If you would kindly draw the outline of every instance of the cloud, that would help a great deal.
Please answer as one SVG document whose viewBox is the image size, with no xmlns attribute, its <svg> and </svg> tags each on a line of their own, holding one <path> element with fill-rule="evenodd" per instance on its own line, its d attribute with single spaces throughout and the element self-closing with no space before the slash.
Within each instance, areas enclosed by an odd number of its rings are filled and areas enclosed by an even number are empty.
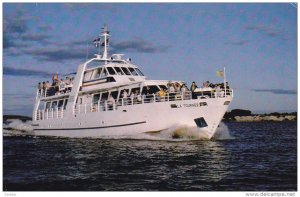
<svg viewBox="0 0 300 197">
<path fill-rule="evenodd" d="M 44 32 L 49 31 L 53 29 L 52 26 L 48 25 L 39 25 L 38 28 L 42 31 Z"/>
<path fill-rule="evenodd" d="M 22 13 L 23 12 L 16 12 L 18 13 L 14 13 L 14 15 L 10 16 L 4 16 L 3 23 L 3 48 L 6 49 L 11 48 L 9 47 L 14 47 L 18 44 L 15 43 L 15 41 L 19 36 L 27 31 L 28 31 L 27 20 Z"/>
<path fill-rule="evenodd" d="M 248 43 L 250 41 L 244 40 L 240 40 L 238 41 L 228 41 L 224 43 L 227 45 L 231 45 L 242 46 Z"/>
<path fill-rule="evenodd" d="M 41 61 L 58 62 L 62 62 L 66 60 L 75 59 L 84 59 L 86 56 L 86 52 L 84 49 L 80 49 L 70 48 L 71 49 L 65 48 L 40 48 L 42 49 L 28 50 L 25 52 L 30 55 L 31 55 L 35 58 Z"/>
<path fill-rule="evenodd" d="M 24 44 L 24 42 L 35 42 L 41 44 L 46 44 L 51 43 L 50 39 L 53 37 L 44 33 L 35 33 L 30 31 L 28 24 L 28 20 L 32 19 L 32 16 L 25 16 L 24 12 L 18 11 L 20 12 L 12 13 L 14 14 L 4 16 L 3 23 L 3 47 L 8 55 L 10 55 L 10 53 L 9 49 L 14 48 L 29 48 L 28 44 Z M 42 25 L 44 26 L 39 26 L 39 30 L 40 29 L 44 32 L 48 29 L 49 31 L 50 26 L 46 25 Z"/>
<path fill-rule="evenodd" d="M 51 73 L 44 71 L 39 70 L 23 69 L 15 68 L 4 66 L 3 69 L 3 75 L 20 76 L 38 76 L 47 77 L 52 76 L 52 73 Z"/>
<path fill-rule="evenodd" d="M 166 52 L 170 47 L 171 46 L 155 46 L 153 43 L 149 42 L 146 41 L 140 38 L 135 38 L 137 39 L 131 40 L 118 42 L 114 42 L 110 45 L 112 46 L 114 50 L 123 51 L 135 52 L 148 53 Z"/>
<path fill-rule="evenodd" d="M 252 89 L 252 91 L 259 92 L 267 92 L 275 94 L 288 95 L 293 95 L 297 94 L 297 91 L 295 90 L 277 89 Z"/>
<path fill-rule="evenodd" d="M 261 33 L 270 37 L 276 37 L 281 36 L 283 35 L 283 31 L 280 29 L 265 25 L 249 25 L 245 27 L 246 29 L 247 30 L 252 31 L 256 31 Z"/>
<path fill-rule="evenodd" d="M 32 42 L 32 41 L 42 43 L 44 44 L 49 42 L 48 41 L 51 37 L 50 35 L 42 34 L 24 34 L 26 35 L 22 35 L 21 38 L 23 41 L 27 41 Z"/>
<path fill-rule="evenodd" d="M 3 96 L 7 98 L 5 99 L 30 99 L 34 98 L 35 95 L 33 94 L 22 94 L 18 93 L 20 94 L 14 93 L 4 93 Z M 35 86 L 33 87 L 38 87 L 36 86 Z"/>
</svg>

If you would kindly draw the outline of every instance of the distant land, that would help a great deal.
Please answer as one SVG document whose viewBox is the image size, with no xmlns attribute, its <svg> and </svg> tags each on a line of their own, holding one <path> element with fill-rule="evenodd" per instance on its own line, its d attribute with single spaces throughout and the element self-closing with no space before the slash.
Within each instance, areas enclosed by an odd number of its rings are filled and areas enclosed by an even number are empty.
<svg viewBox="0 0 300 197">
<path fill-rule="evenodd" d="M 297 112 L 286 113 L 282 113 L 276 112 L 266 114 L 251 114 L 253 113 L 249 110 L 239 109 L 234 109 L 230 112 L 226 112 L 223 118 L 223 121 L 227 121 L 244 122 L 251 122 L 270 121 L 297 121 Z"/>
<path fill-rule="evenodd" d="M 32 117 L 25 116 L 19 115 L 3 115 L 3 122 L 5 122 L 10 119 L 16 119 L 20 120 L 24 122 L 27 121 L 31 121 L 32 119 Z"/>
<path fill-rule="evenodd" d="M 252 114 L 251 110 L 239 109 L 234 109 L 229 112 L 226 112 L 223 118 L 223 121 L 247 122 L 251 122 L 270 121 L 297 121 L 297 112 L 286 113 L 282 113 L 276 112 L 266 114 Z M 19 115 L 3 115 L 3 122 L 5 122 L 10 119 L 18 119 L 24 122 L 27 121 L 31 121 L 32 119 L 31 117 Z"/>
</svg>

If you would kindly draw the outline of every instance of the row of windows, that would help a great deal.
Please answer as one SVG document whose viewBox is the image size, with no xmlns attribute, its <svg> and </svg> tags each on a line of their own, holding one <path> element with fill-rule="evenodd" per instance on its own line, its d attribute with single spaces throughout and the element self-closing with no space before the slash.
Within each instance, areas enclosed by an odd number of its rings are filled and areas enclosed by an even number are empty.
<svg viewBox="0 0 300 197">
<path fill-rule="evenodd" d="M 89 72 L 85 74 L 85 78 L 84 76 L 85 81 L 93 79 L 101 78 L 107 76 L 108 74 L 113 75 L 125 75 L 140 76 L 144 76 L 142 72 L 137 68 L 133 68 L 129 67 L 130 68 L 124 67 L 104 67 L 96 69 L 93 72 Z"/>
<path fill-rule="evenodd" d="M 63 100 L 53 101 L 46 102 L 45 106 L 45 110 L 56 109 L 60 110 L 63 109 L 61 108 L 66 109 L 67 104 L 68 100 L 69 99 L 61 99 Z"/>
</svg>

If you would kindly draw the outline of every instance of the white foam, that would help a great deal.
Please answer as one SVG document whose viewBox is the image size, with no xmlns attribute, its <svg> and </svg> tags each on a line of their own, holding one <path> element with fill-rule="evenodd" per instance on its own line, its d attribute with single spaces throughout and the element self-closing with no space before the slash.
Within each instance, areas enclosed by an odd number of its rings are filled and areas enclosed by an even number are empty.
<svg viewBox="0 0 300 197">
<path fill-rule="evenodd" d="M 8 124 L 3 124 L 3 134 L 6 135 L 22 135 L 31 134 L 33 130 L 33 129 L 31 125 L 32 121 L 30 121 L 22 122 L 22 121 L 18 119 L 13 119 L 15 120 L 11 120 Z"/>
<path fill-rule="evenodd" d="M 216 131 L 216 132 L 213 137 L 214 139 L 219 140 L 225 140 L 234 139 L 234 137 L 230 135 L 230 131 L 226 124 L 222 122 L 219 125 L 219 126 Z"/>
</svg>

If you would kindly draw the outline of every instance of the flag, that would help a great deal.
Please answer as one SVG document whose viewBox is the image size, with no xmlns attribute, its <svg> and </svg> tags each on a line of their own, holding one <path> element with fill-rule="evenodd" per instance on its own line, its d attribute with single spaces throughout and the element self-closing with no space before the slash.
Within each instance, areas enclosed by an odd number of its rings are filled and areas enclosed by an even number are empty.
<svg viewBox="0 0 300 197">
<path fill-rule="evenodd" d="M 93 42 L 97 48 L 98 46 L 99 48 L 100 42 L 100 38 L 98 38 L 94 40 Z"/>
<path fill-rule="evenodd" d="M 101 46 L 105 46 L 105 42 L 103 41 L 102 40 Z M 109 38 L 107 38 L 106 41 L 107 45 L 109 41 Z"/>
<path fill-rule="evenodd" d="M 220 77 L 224 77 L 224 71 L 222 71 L 218 70 L 216 73 L 217 76 Z"/>
</svg>

